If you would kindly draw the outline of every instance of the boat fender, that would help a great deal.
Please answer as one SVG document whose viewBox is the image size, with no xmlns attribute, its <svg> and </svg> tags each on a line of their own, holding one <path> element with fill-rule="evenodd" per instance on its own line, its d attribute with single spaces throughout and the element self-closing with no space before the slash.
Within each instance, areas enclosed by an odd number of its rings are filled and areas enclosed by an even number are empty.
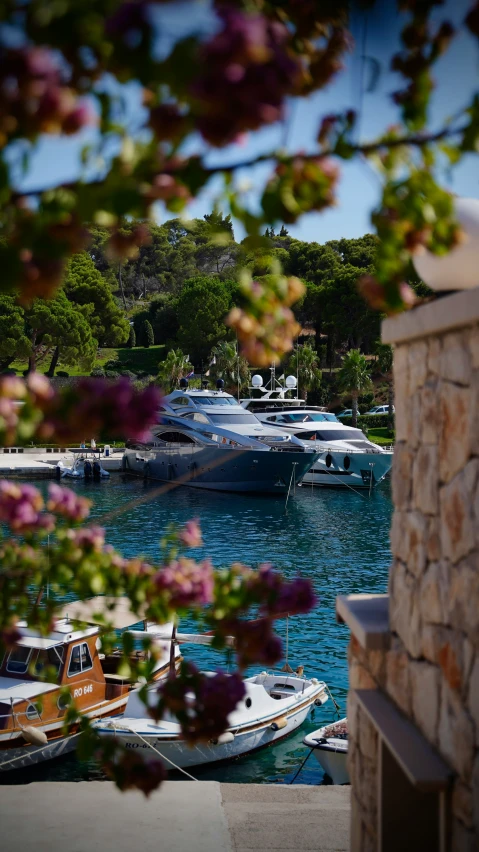
<svg viewBox="0 0 479 852">
<path fill-rule="evenodd" d="M 314 677 L 312 678 L 311 679 L 311 683 L 316 685 L 317 684 L 319 683 L 318 679 Z"/>
<path fill-rule="evenodd" d="M 328 699 L 327 695 L 323 695 L 315 699 L 314 704 L 315 706 L 319 707 L 323 705 Z"/>
<path fill-rule="evenodd" d="M 32 726 L 26 726 L 22 728 L 22 735 L 25 740 L 30 743 L 38 746 L 45 745 L 48 741 L 46 734 L 42 731 Z"/>
<path fill-rule="evenodd" d="M 330 453 L 328 453 L 325 458 L 325 462 L 327 467 L 331 467 L 333 459 Z"/>
<path fill-rule="evenodd" d="M 62 475 L 62 468 L 57 464 L 56 468 L 55 469 L 55 479 L 59 481 L 61 479 Z"/>
<path fill-rule="evenodd" d="M 211 744 L 216 745 L 220 745 L 227 744 L 233 742 L 235 737 L 234 733 L 230 731 L 226 731 L 217 738 L 210 740 Z"/>
<path fill-rule="evenodd" d="M 349 470 L 351 462 L 349 457 L 350 456 L 346 455 L 343 460 L 344 468 L 345 470 Z"/>
<path fill-rule="evenodd" d="M 286 727 L 288 723 L 288 721 L 286 717 L 281 717 L 276 721 L 271 724 L 271 728 L 273 731 L 277 731 Z"/>
</svg>

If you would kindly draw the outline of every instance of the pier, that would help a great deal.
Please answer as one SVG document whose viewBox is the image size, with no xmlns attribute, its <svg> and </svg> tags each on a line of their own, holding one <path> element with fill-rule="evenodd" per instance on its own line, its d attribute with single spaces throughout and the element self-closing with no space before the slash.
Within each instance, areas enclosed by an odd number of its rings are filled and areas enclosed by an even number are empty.
<svg viewBox="0 0 479 852">
<path fill-rule="evenodd" d="M 52 449 L 25 447 L 0 448 L 0 478 L 45 479 L 55 479 L 55 467 L 60 460 L 67 466 L 71 466 L 80 449 Z M 121 468 L 123 449 L 109 456 L 101 455 L 101 462 L 104 469 L 110 472 L 119 472 Z M 88 448 L 84 452 L 91 452 Z"/>
<path fill-rule="evenodd" d="M 247 852 L 259 850 L 281 852 L 327 852 L 349 850 L 350 788 L 331 786 L 232 784 L 209 781 L 167 781 L 147 799 L 139 792 L 120 793 L 112 782 L 54 782 L 2 787 L 0 810 L 3 852 L 37 852 L 40 848 L 53 852 L 101 852 L 105 850 L 155 852 L 159 849 L 171 852 Z M 25 820 L 25 807 L 29 816 Z"/>
</svg>

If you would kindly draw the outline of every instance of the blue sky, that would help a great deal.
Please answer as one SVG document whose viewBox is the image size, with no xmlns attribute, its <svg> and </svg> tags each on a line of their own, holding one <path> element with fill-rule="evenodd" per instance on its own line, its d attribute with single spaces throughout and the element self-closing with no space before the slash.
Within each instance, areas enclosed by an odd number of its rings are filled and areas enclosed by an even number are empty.
<svg viewBox="0 0 479 852">
<path fill-rule="evenodd" d="M 380 8 L 374 19 L 351 22 L 357 45 L 343 73 L 324 90 L 307 99 L 288 105 L 285 122 L 251 135 L 244 146 L 232 146 L 221 151 L 210 150 L 207 161 L 214 163 L 241 161 L 285 143 L 290 150 L 311 150 L 322 115 L 348 108 L 361 111 L 360 134 L 363 141 L 372 139 L 398 118 L 398 112 L 389 95 L 402 84 L 400 78 L 388 71 L 389 59 L 396 46 L 396 36 L 391 32 L 390 17 Z M 299 223 L 288 229 L 297 238 L 322 242 L 343 237 L 357 237 L 370 230 L 370 213 L 380 197 L 380 179 L 370 164 L 362 160 L 341 164 L 342 177 L 339 188 L 337 206 L 323 213 L 304 216 Z M 472 92 L 478 89 L 479 49 L 477 40 L 464 31 L 455 38 L 448 52 L 435 66 L 436 87 L 431 104 L 430 127 L 435 129 L 471 99 Z M 80 147 L 90 138 L 86 131 L 78 138 L 59 140 L 48 138 L 40 142 L 24 184 L 26 188 L 70 180 L 77 174 Z M 162 6 L 160 26 L 176 36 L 185 34 L 192 28 L 206 30 L 211 26 L 207 3 Z M 448 174 L 444 169 L 438 175 L 442 184 L 459 195 L 479 198 L 479 157 L 469 155 Z M 463 19 L 470 5 L 466 0 L 449 0 L 434 13 L 437 20 L 448 19 L 457 24 Z M 219 184 L 215 180 L 191 205 L 188 212 L 192 218 L 210 212 L 218 192 Z M 248 195 L 254 205 L 256 191 L 269 174 L 270 166 L 263 166 L 238 172 L 238 179 L 250 182 L 253 188 Z M 372 92 L 366 91 L 372 70 L 372 62 L 360 59 L 364 49 L 364 55 L 378 61 L 381 70 L 377 84 Z M 139 113 L 137 89 L 132 88 L 129 97 L 133 116 Z M 163 221 L 171 215 L 160 208 L 156 210 L 158 222 Z M 242 237 L 241 230 L 236 227 L 236 237 Z M 186 14 L 193 6 L 195 14 Z"/>
</svg>

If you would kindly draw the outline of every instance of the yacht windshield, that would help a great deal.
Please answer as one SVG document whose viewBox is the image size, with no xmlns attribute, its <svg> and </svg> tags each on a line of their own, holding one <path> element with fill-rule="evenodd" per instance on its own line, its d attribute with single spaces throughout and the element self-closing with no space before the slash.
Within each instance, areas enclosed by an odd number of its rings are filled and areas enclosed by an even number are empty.
<svg viewBox="0 0 479 852">
<path fill-rule="evenodd" d="M 208 415 L 212 422 L 219 425 L 236 424 L 244 425 L 251 424 L 255 424 L 259 425 L 259 421 L 254 415 L 246 413 L 243 414 L 239 413 L 232 413 L 226 412 L 223 414 L 212 414 Z"/>
<path fill-rule="evenodd" d="M 278 422 L 292 423 L 299 422 L 314 422 L 325 421 L 331 419 L 323 413 L 311 413 L 301 412 L 299 413 L 289 413 L 282 416 Z"/>
<path fill-rule="evenodd" d="M 321 430 L 309 431 L 302 431 L 297 433 L 297 437 L 303 440 L 332 441 L 342 440 L 355 441 L 359 439 L 364 440 L 365 437 L 361 430 L 357 429 L 340 430 L 335 430 L 319 429 Z"/>
<path fill-rule="evenodd" d="M 230 397 L 190 395 L 190 399 L 194 401 L 196 405 L 211 405 L 215 406 L 222 405 L 231 405 L 238 406 L 237 401 L 232 397 Z"/>
</svg>

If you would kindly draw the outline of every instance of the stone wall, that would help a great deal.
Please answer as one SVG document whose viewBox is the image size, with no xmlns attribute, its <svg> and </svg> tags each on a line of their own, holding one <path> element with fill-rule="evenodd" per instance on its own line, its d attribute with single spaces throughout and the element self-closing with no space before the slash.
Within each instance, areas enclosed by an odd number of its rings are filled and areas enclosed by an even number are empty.
<svg viewBox="0 0 479 852">
<path fill-rule="evenodd" d="M 455 773 L 451 801 L 451 847 L 454 851 L 479 849 L 479 320 L 479 291 L 473 291 L 469 312 L 463 305 L 469 294 L 457 294 L 421 308 L 397 320 L 388 320 L 382 338 L 395 343 L 394 365 L 397 444 L 395 450 L 392 484 L 394 511 L 391 533 L 392 561 L 389 584 L 390 649 L 386 651 L 364 651 L 352 636 L 349 650 L 350 688 L 381 688 L 439 752 Z M 377 848 L 377 733 L 351 692 L 348 707 L 350 735 L 350 770 L 353 798 L 353 848 L 365 852 Z M 408 330 L 423 327 L 421 337 L 408 339 Z M 423 311 L 426 320 L 412 316 Z M 469 317 L 462 324 L 457 315 Z"/>
</svg>

